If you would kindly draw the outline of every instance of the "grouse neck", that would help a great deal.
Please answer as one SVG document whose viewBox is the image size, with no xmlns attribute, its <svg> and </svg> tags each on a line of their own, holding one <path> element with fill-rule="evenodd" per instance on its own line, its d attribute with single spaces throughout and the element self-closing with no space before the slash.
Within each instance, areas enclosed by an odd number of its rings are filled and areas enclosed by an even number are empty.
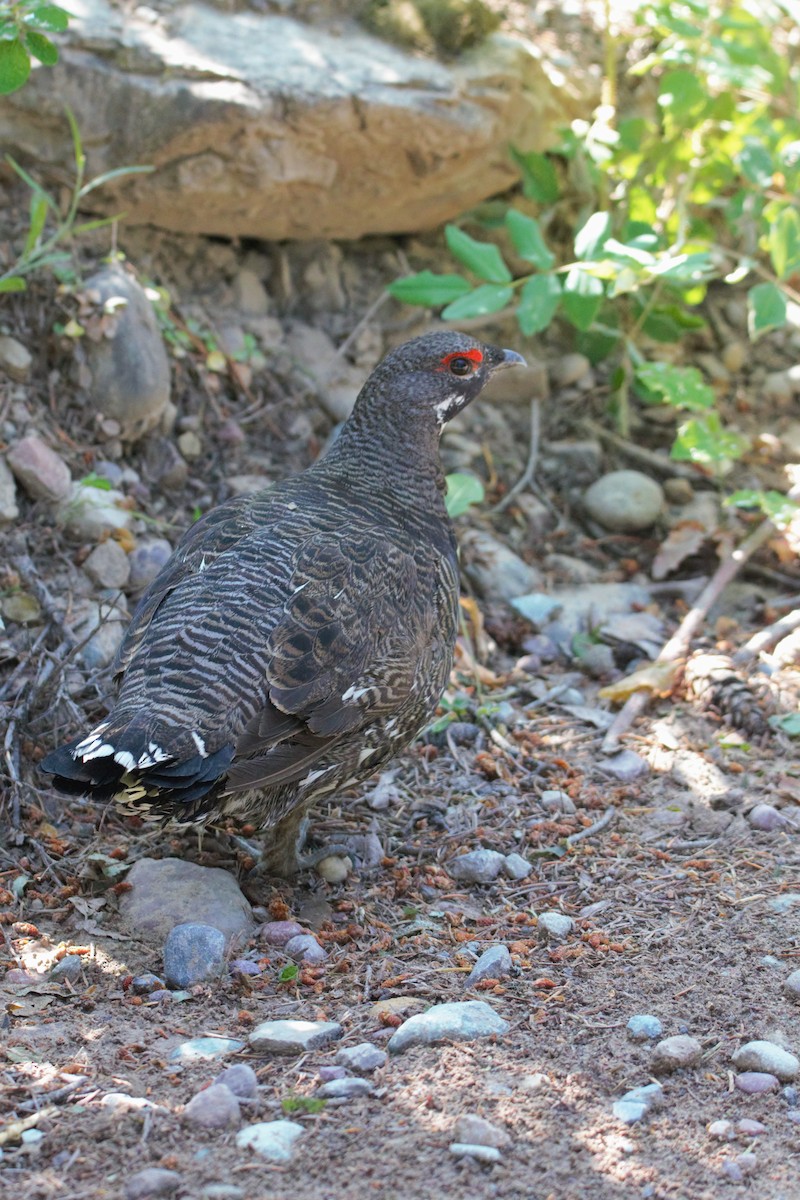
<svg viewBox="0 0 800 1200">
<path fill-rule="evenodd" d="M 380 422 L 370 419 L 372 414 L 356 410 L 345 423 L 338 438 L 323 461 L 328 464 L 328 469 L 342 474 L 353 487 L 363 482 L 366 490 L 373 491 L 376 485 L 394 482 L 403 496 L 413 492 L 422 500 L 429 500 L 433 494 L 440 496 L 445 484 L 439 453 L 440 428 L 433 413 L 409 414 L 400 414 L 405 420 L 392 421 L 382 412 Z"/>
</svg>

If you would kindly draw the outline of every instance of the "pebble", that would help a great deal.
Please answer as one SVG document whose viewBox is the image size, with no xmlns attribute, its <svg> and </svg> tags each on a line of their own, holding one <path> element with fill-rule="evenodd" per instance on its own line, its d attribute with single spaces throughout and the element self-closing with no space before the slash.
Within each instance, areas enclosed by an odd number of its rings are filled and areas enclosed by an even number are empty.
<svg viewBox="0 0 800 1200">
<path fill-rule="evenodd" d="M 706 1129 L 709 1136 L 718 1140 L 726 1141 L 730 1141 L 734 1140 L 736 1135 L 734 1129 L 733 1122 L 727 1119 L 720 1119 L 712 1122 L 707 1125 Z"/>
<path fill-rule="evenodd" d="M 591 365 L 588 358 L 584 355 L 576 352 L 572 352 L 565 355 L 552 365 L 550 372 L 553 384 L 561 388 L 571 386 L 577 383 L 591 371 Z"/>
<path fill-rule="evenodd" d="M 258 1080 L 255 1072 L 249 1064 L 241 1063 L 234 1063 L 219 1073 L 213 1081 L 215 1085 L 224 1085 L 233 1095 L 241 1100 L 248 1100 L 255 1099 L 258 1094 Z"/>
<path fill-rule="evenodd" d="M 256 962 L 249 959 L 238 958 L 229 962 L 229 973 L 253 977 L 262 974 L 261 969 Z"/>
<path fill-rule="evenodd" d="M 102 1097 L 99 1102 L 102 1107 L 113 1113 L 132 1113 L 158 1109 L 162 1107 L 144 1097 L 138 1097 L 119 1092 L 109 1092 Z"/>
<path fill-rule="evenodd" d="M 91 581 L 98 587 L 120 589 L 124 588 L 129 581 L 130 567 L 127 553 L 115 539 L 109 539 L 93 549 L 83 564 L 83 569 Z"/>
<path fill-rule="evenodd" d="M 15 479 L 4 458 L 0 458 L 0 521 L 5 523 L 15 521 L 19 515 L 19 510 L 17 502 Z"/>
<path fill-rule="evenodd" d="M 245 1043 L 239 1040 L 229 1038 L 208 1036 L 195 1038 L 179 1044 L 169 1053 L 169 1062 L 186 1064 L 212 1060 L 228 1054 L 237 1053 L 244 1049 Z"/>
<path fill-rule="evenodd" d="M 651 1069 L 656 1073 L 667 1073 L 696 1065 L 700 1060 L 702 1053 L 702 1047 L 696 1039 L 686 1035 L 682 1034 L 666 1038 L 657 1043 L 653 1049 L 651 1060 Z"/>
<path fill-rule="evenodd" d="M 211 1183 L 204 1186 L 201 1192 L 201 1197 L 205 1200 L 245 1200 L 245 1193 L 243 1189 L 235 1185 L 226 1183 Z"/>
<path fill-rule="evenodd" d="M 538 915 L 537 922 L 537 927 L 541 935 L 553 940 L 562 940 L 569 936 L 574 927 L 574 922 L 571 917 L 556 911 L 546 911 Z"/>
<path fill-rule="evenodd" d="M 629 783 L 650 774 L 650 767 L 646 760 L 632 750 L 625 749 L 607 758 L 596 760 L 596 766 L 601 772 L 623 783 Z"/>
<path fill-rule="evenodd" d="M 767 1132 L 767 1127 L 762 1122 L 749 1118 L 741 1118 L 737 1123 L 736 1128 L 738 1132 L 747 1137 L 758 1136 Z"/>
<path fill-rule="evenodd" d="M 679 477 L 667 479 L 663 486 L 665 495 L 668 502 L 673 505 L 680 506 L 686 505 L 692 501 L 694 497 L 694 491 L 691 484 L 688 480 Z"/>
<path fill-rule="evenodd" d="M 764 1040 L 754 1040 L 740 1047 L 732 1056 L 733 1065 L 741 1071 L 752 1072 L 763 1072 L 775 1076 L 782 1082 L 794 1080 L 800 1071 L 800 1060 L 795 1056 L 774 1043 Z"/>
<path fill-rule="evenodd" d="M 171 1196 L 181 1185 L 184 1178 L 177 1172 L 161 1168 L 151 1167 L 138 1172 L 130 1177 L 125 1184 L 124 1189 L 125 1200 L 143 1200 L 147 1197 Z"/>
<path fill-rule="evenodd" d="M 218 929 L 224 936 L 226 945 L 243 942 L 250 936 L 254 926 L 252 910 L 233 876 L 223 869 L 208 867 L 175 858 L 154 859 L 142 858 L 135 863 L 125 878 L 130 888 L 120 896 L 120 921 L 140 939 L 162 945 L 174 926 L 189 922 L 195 922 Z"/>
<path fill-rule="evenodd" d="M 219 976 L 225 968 L 225 937 L 218 929 L 198 922 L 188 922 L 174 926 L 168 935 L 164 947 L 164 967 L 165 979 L 169 987 L 183 988 Z"/>
<path fill-rule="evenodd" d="M 305 933 L 292 937 L 285 945 L 285 951 L 293 959 L 308 963 L 317 964 L 325 961 L 328 957 L 327 952 L 312 934 Z"/>
<path fill-rule="evenodd" d="M 236 1134 L 236 1146 L 241 1149 L 251 1149 L 273 1162 L 286 1163 L 292 1160 L 294 1144 L 304 1131 L 304 1127 L 296 1122 L 285 1120 L 262 1122 L 244 1127 Z"/>
<path fill-rule="evenodd" d="M 505 856 L 502 866 L 502 873 L 507 877 L 513 880 L 520 880 L 525 878 L 529 875 L 533 869 L 531 863 L 518 853 L 512 853 Z"/>
<path fill-rule="evenodd" d="M 503 1019 L 484 1001 L 466 1001 L 439 1004 L 409 1018 L 397 1029 L 387 1044 L 390 1053 L 400 1053 L 415 1045 L 428 1045 L 447 1040 L 471 1040 L 488 1036 L 505 1034 L 509 1028 L 508 1022 Z"/>
<path fill-rule="evenodd" d="M 316 866 L 317 874 L 326 882 L 332 884 L 340 883 L 347 879 L 353 867 L 352 861 L 348 856 L 330 855 L 322 859 Z"/>
<path fill-rule="evenodd" d="M 368 1074 L 384 1066 L 387 1060 L 387 1053 L 383 1050 L 369 1042 L 363 1042 L 351 1047 L 343 1047 L 337 1052 L 336 1061 L 344 1067 L 361 1074 Z"/>
<path fill-rule="evenodd" d="M 307 930 L 295 921 L 285 920 L 268 922 L 262 925 L 259 931 L 261 939 L 269 945 L 281 947 L 285 946 L 288 942 L 296 937 L 306 934 Z"/>
<path fill-rule="evenodd" d="M 588 488 L 584 495 L 584 502 L 589 515 L 605 529 L 616 532 L 634 533 L 651 527 L 662 512 L 664 505 L 664 494 L 660 484 L 637 470 L 619 470 L 604 475 Z"/>
<path fill-rule="evenodd" d="M 469 883 L 488 883 L 494 881 L 498 876 L 504 864 L 505 856 L 493 850 L 479 849 L 457 857 L 449 862 L 446 868 L 451 877 L 459 881 Z"/>
<path fill-rule="evenodd" d="M 477 1114 L 466 1113 L 459 1116 L 454 1124 L 453 1135 L 456 1143 L 485 1146 L 501 1150 L 509 1148 L 512 1143 L 511 1137 L 505 1129 L 491 1122 Z"/>
<path fill-rule="evenodd" d="M 250 1048 L 257 1052 L 285 1055 L 300 1054 L 315 1050 L 341 1037 L 343 1032 L 341 1025 L 335 1022 L 320 1021 L 316 1022 L 299 1019 L 264 1021 L 249 1034 L 248 1041 Z"/>
<path fill-rule="evenodd" d="M 574 803 L 567 793 L 559 790 L 544 790 L 539 798 L 539 804 L 545 809 L 552 812 L 557 812 L 570 815 L 576 813 L 576 807 Z"/>
<path fill-rule="evenodd" d="M 115 489 L 104 490 L 79 481 L 72 484 L 67 496 L 60 500 L 57 518 L 66 529 L 80 539 L 88 541 L 97 541 L 110 530 L 129 528 L 133 519 L 131 511 L 122 506 L 125 501 L 124 495 Z"/>
<path fill-rule="evenodd" d="M 783 828 L 788 824 L 787 818 L 771 804 L 761 803 L 754 806 L 747 815 L 748 822 L 755 830 L 770 832 Z"/>
<path fill-rule="evenodd" d="M 318 1070 L 317 1074 L 320 1081 L 324 1083 L 346 1077 L 347 1072 L 344 1066 L 328 1065 L 323 1065 Z"/>
<path fill-rule="evenodd" d="M 626 1027 L 629 1037 L 636 1042 L 660 1037 L 663 1031 L 662 1023 L 658 1017 L 648 1014 L 635 1014 L 629 1020 Z"/>
<path fill-rule="evenodd" d="M 659 1107 L 663 1101 L 664 1093 L 661 1084 L 653 1083 L 629 1090 L 618 1100 L 613 1103 L 613 1115 L 626 1124 L 635 1124 L 653 1109 Z"/>
<path fill-rule="evenodd" d="M 485 1164 L 493 1164 L 498 1163 L 503 1159 L 500 1151 L 496 1148 L 484 1145 L 455 1142 L 450 1144 L 449 1150 L 452 1155 L 459 1158 L 468 1157 Z"/>
<path fill-rule="evenodd" d="M 0 369 L 4 370 L 9 377 L 16 382 L 25 382 L 29 378 L 32 364 L 32 356 L 25 345 L 16 339 L 8 335 L 0 335 Z"/>
<path fill-rule="evenodd" d="M 796 1002 L 800 1003 L 800 970 L 796 970 L 789 975 L 784 982 L 784 992 L 787 997 Z"/>
<path fill-rule="evenodd" d="M 777 371 L 768 373 L 761 387 L 761 393 L 765 399 L 773 400 L 787 406 L 791 403 L 793 396 L 793 390 L 792 383 L 785 371 Z"/>
<path fill-rule="evenodd" d="M 206 1129 L 221 1129 L 238 1123 L 240 1119 L 239 1100 L 225 1084 L 214 1083 L 193 1096 L 186 1106 L 182 1115 L 185 1122 L 196 1127 Z"/>
<path fill-rule="evenodd" d="M 237 273 L 233 280 L 232 289 L 235 306 L 241 312 L 251 316 L 266 316 L 269 310 L 270 303 L 268 294 L 263 284 L 256 273 L 248 268 L 243 267 Z"/>
<path fill-rule="evenodd" d="M 129 570 L 128 589 L 132 594 L 137 595 L 144 590 L 157 576 L 166 564 L 172 553 L 172 547 L 166 539 L 160 538 L 154 538 L 140 543 L 133 549 L 128 557 L 129 563 Z"/>
<path fill-rule="evenodd" d="M 75 955 L 65 955 L 60 961 L 55 964 L 48 974 L 51 981 L 56 982 L 65 980 L 74 981 L 80 977 L 83 969 L 83 960 L 81 956 Z"/>
<path fill-rule="evenodd" d="M 540 572 L 520 558 L 514 551 L 484 530 L 467 529 L 460 538 L 464 572 L 473 585 L 479 597 L 488 600 L 508 601 L 541 587 L 542 581 Z"/>
<path fill-rule="evenodd" d="M 750 353 L 749 348 L 743 343 L 737 340 L 726 344 L 721 351 L 721 360 L 726 370 L 734 374 L 740 371 L 747 361 Z"/>
<path fill-rule="evenodd" d="M 324 1082 L 317 1090 L 316 1094 L 319 1098 L 348 1100 L 371 1094 L 373 1090 L 372 1084 L 366 1079 L 354 1077 L 345 1077 Z"/>
<path fill-rule="evenodd" d="M 758 1071 L 745 1071 L 736 1075 L 734 1079 L 735 1086 L 744 1093 L 751 1095 L 760 1094 L 779 1089 L 780 1081 L 774 1074 Z"/>
<path fill-rule="evenodd" d="M 513 966 L 510 952 L 505 945 L 499 944 L 490 947 L 482 953 L 474 965 L 466 981 L 466 986 L 470 987 L 487 978 L 498 979 L 510 974 Z"/>
<path fill-rule="evenodd" d="M 796 1106 L 800 1097 L 800 1094 L 795 1086 L 787 1085 L 781 1089 L 781 1094 L 789 1106 Z"/>
<path fill-rule="evenodd" d="M 65 501 L 70 494 L 72 483 L 70 470 L 61 458 L 37 435 L 31 434 L 12 445 L 5 456 L 7 464 L 22 487 L 31 497 L 56 503 Z"/>
</svg>

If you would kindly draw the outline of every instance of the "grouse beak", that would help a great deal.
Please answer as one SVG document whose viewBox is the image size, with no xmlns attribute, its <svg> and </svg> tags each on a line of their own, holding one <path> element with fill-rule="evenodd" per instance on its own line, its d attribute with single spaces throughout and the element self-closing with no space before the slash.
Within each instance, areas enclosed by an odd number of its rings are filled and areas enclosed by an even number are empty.
<svg viewBox="0 0 800 1200">
<path fill-rule="evenodd" d="M 521 354 L 509 349 L 502 349 L 502 359 L 494 365 L 493 370 L 502 369 L 513 366 L 527 366 L 527 362 Z"/>
</svg>

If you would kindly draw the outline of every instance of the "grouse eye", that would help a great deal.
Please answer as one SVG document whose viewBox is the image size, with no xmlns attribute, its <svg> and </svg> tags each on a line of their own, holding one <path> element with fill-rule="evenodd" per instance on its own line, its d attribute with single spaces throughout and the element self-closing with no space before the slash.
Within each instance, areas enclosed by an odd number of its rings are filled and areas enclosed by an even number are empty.
<svg viewBox="0 0 800 1200">
<path fill-rule="evenodd" d="M 468 358 L 461 356 L 456 356 L 449 361 L 449 370 L 455 375 L 463 377 L 469 375 L 473 369 L 473 364 Z"/>
</svg>

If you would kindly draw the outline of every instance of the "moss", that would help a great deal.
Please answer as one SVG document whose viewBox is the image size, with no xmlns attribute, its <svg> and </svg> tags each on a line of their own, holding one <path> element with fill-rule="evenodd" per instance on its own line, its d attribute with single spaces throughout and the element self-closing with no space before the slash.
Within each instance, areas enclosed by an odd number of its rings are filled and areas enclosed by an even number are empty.
<svg viewBox="0 0 800 1200">
<path fill-rule="evenodd" d="M 373 32 L 398 45 L 435 53 L 445 57 L 453 57 L 479 43 L 500 25 L 503 16 L 481 0 L 370 0 L 361 16 L 362 23 Z"/>
</svg>

